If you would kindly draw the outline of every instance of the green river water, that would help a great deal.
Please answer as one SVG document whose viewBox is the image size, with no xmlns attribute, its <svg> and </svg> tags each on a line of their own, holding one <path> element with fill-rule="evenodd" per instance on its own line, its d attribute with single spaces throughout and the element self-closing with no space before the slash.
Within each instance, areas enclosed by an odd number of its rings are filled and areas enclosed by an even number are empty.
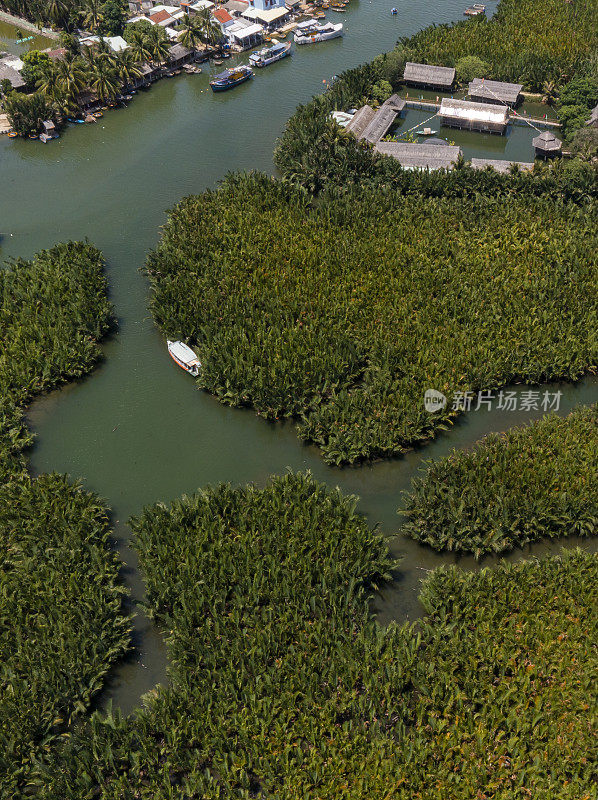
<svg viewBox="0 0 598 800">
<path fill-rule="evenodd" d="M 217 96 L 208 91 L 209 66 L 201 76 L 183 76 L 159 82 L 149 92 L 139 94 L 129 108 L 108 113 L 95 125 L 73 126 L 50 144 L 0 137 L 0 258 L 29 255 L 60 240 L 88 238 L 104 251 L 119 330 L 104 344 L 105 360 L 89 378 L 38 400 L 29 411 L 29 422 L 38 439 L 30 457 L 33 473 L 55 470 L 68 473 L 105 498 L 113 513 L 116 546 L 125 564 L 124 578 L 135 601 L 143 598 L 143 583 L 128 541 L 130 532 L 125 520 L 153 501 L 166 501 L 219 481 L 264 483 L 272 473 L 310 469 L 316 478 L 360 497 L 360 510 L 390 535 L 400 528 L 396 510 L 422 460 L 440 457 L 454 447 L 468 447 L 489 431 L 506 429 L 542 414 L 483 411 L 468 414 L 437 441 L 398 460 L 342 470 L 325 466 L 316 449 L 299 443 L 292 424 L 268 424 L 250 411 L 229 409 L 195 388 L 193 380 L 174 365 L 147 312 L 147 283 L 139 271 L 147 251 L 156 243 L 166 210 L 183 196 L 214 186 L 229 170 L 272 170 L 272 146 L 295 107 L 323 89 L 323 81 L 392 47 L 399 36 L 408 35 L 429 24 L 461 19 L 465 0 L 433 0 L 429 3 L 403 2 L 396 17 L 389 16 L 392 2 L 360 0 L 346 15 L 329 15 L 345 24 L 346 37 L 317 46 L 296 48 L 292 57 L 259 72 L 253 81 Z M 160 635 L 139 612 L 134 621 L 135 654 L 112 673 L 109 686 L 102 696 L 128 713 L 138 705 L 140 696 L 166 679 L 166 654 Z M 426 570 L 456 559 L 439 555 L 399 536 L 392 541 L 393 553 L 404 557 L 395 581 L 376 602 L 380 621 L 412 619 L 422 612 L 416 598 Z M 531 160 L 531 128 L 515 126 L 507 138 L 447 130 L 446 134 L 465 149 L 465 155 Z M 598 399 L 598 382 L 591 378 L 563 389 L 562 410 Z M 558 550 L 560 543 L 549 543 L 514 554 L 512 558 Z M 420 112 L 412 112 L 405 123 L 418 123 Z M 459 560 L 465 567 L 476 568 L 471 559 Z M 7 45 L 0 29 L 0 48 Z"/>
</svg>

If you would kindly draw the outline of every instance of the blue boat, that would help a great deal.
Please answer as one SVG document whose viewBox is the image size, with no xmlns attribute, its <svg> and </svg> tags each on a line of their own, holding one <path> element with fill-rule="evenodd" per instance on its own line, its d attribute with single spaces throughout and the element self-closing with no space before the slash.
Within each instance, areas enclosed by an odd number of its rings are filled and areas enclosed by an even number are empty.
<svg viewBox="0 0 598 800">
<path fill-rule="evenodd" d="M 210 82 L 210 86 L 214 92 L 218 92 L 225 91 L 233 87 L 250 79 L 254 74 L 252 69 L 244 64 L 235 68 L 228 69 L 214 77 Z"/>
</svg>

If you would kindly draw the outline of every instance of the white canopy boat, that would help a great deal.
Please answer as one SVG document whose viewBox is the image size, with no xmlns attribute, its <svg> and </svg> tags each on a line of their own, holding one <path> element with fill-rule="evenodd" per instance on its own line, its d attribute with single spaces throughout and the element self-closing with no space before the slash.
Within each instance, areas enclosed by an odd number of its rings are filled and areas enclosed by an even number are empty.
<svg viewBox="0 0 598 800">
<path fill-rule="evenodd" d="M 195 352 L 187 345 L 181 341 L 174 341 L 167 340 L 168 351 L 175 362 L 183 369 L 195 377 L 198 375 L 201 364 Z"/>
<path fill-rule="evenodd" d="M 317 24 L 297 30 L 294 35 L 294 42 L 298 45 L 318 43 L 343 36 L 343 23 L 334 24 L 329 22 L 324 24 Z"/>
<path fill-rule="evenodd" d="M 248 58 L 251 65 L 261 68 L 280 60 L 290 55 L 291 46 L 291 42 L 281 43 L 279 42 L 268 48 L 264 48 L 258 52 L 253 54 Z"/>
</svg>

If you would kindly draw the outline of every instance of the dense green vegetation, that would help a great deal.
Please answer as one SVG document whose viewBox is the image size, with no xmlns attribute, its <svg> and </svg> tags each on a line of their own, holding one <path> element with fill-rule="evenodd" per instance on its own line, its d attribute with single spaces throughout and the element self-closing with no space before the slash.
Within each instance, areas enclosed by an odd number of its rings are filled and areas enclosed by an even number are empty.
<svg viewBox="0 0 598 800">
<path fill-rule="evenodd" d="M 428 464 L 425 475 L 415 481 L 401 512 L 408 518 L 402 532 L 436 549 L 472 552 L 477 556 L 509 550 L 540 538 L 567 535 L 592 535 L 598 533 L 598 406 L 577 409 L 565 418 L 551 415 L 536 423 L 486 437 L 473 452 L 455 451 L 450 456 Z"/>
<path fill-rule="evenodd" d="M 598 363 L 598 334 L 596 296 L 596 230 L 590 209 L 522 199 L 496 202 L 403 198 L 394 193 L 357 192 L 311 206 L 303 193 L 263 176 L 229 178 L 217 191 L 186 199 L 172 212 L 157 250 L 149 255 L 147 267 L 152 287 L 151 310 L 165 336 L 189 340 L 198 350 L 203 366 L 198 383 L 228 404 L 250 406 L 269 419 L 299 415 L 299 436 L 318 445 L 327 462 L 338 463 L 399 454 L 408 446 L 431 437 L 455 412 L 426 413 L 422 402 L 425 389 L 435 388 L 451 398 L 455 392 L 493 388 L 517 379 L 534 383 L 557 378 L 576 379 Z"/>
<path fill-rule="evenodd" d="M 594 0 L 567 2 L 560 0 L 500 0 L 495 14 L 489 20 L 484 16 L 453 24 L 429 26 L 407 39 L 402 39 L 400 43 L 409 50 L 410 60 L 453 67 L 464 56 L 475 56 L 485 61 L 490 67 L 490 74 L 481 76 L 503 81 L 521 83 L 530 90 L 541 91 L 546 81 L 567 81 L 580 71 L 585 71 L 598 46 L 598 3 Z"/>
<path fill-rule="evenodd" d="M 366 596 L 392 567 L 382 539 L 355 514 L 352 502 L 298 474 L 274 479 L 267 489 L 217 487 L 171 504 L 151 507 L 133 523 L 142 564 L 148 580 L 150 610 L 165 629 L 172 660 L 170 687 L 156 690 L 136 718 L 95 717 L 54 755 L 38 777 L 41 798 L 120 800 L 132 797 L 273 798 L 371 800 L 439 800 L 464 798 L 576 800 L 595 798 L 595 743 L 587 710 L 595 693 L 597 622 L 595 600 L 598 558 L 580 553 L 468 575 L 456 569 L 440 569 L 426 582 L 422 598 L 429 616 L 415 626 L 380 628 L 368 615 Z"/>
<path fill-rule="evenodd" d="M 32 480 L 27 473 L 23 451 L 31 438 L 23 422 L 22 409 L 33 397 L 65 381 L 87 374 L 99 357 L 98 339 L 108 330 L 111 320 L 101 253 L 89 244 L 67 243 L 39 253 L 30 261 L 19 259 L 0 271 L 0 554 L 0 796 L 13 797 L 26 781 L 32 764 L 68 726 L 74 716 L 85 710 L 111 664 L 125 651 L 128 640 L 127 623 L 121 614 L 122 589 L 118 582 L 118 566 L 107 545 L 108 527 L 106 511 L 96 497 L 58 475 L 44 475 Z"/>
<path fill-rule="evenodd" d="M 58 27 L 68 30 L 79 28 L 108 35 L 114 35 L 121 34 L 128 10 L 127 0 L 0 0 L 0 9 L 33 22 L 38 25 Z"/>
</svg>

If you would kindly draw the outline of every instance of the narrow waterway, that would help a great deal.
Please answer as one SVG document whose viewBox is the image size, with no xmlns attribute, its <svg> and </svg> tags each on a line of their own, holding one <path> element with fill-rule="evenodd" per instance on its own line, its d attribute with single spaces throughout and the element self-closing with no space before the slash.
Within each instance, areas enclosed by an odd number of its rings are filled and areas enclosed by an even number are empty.
<svg viewBox="0 0 598 800">
<path fill-rule="evenodd" d="M 319 46 L 296 48 L 293 57 L 258 73 L 254 80 L 228 93 L 214 96 L 207 87 L 209 68 L 200 76 L 184 76 L 159 82 L 148 92 L 139 94 L 129 108 L 108 113 L 98 124 L 74 126 L 50 144 L 0 137 L 0 258 L 29 255 L 60 240 L 88 238 L 105 252 L 112 295 L 118 319 L 118 332 L 104 345 L 105 360 L 89 378 L 37 401 L 28 416 L 38 440 L 30 456 L 33 473 L 55 470 L 82 478 L 86 486 L 100 494 L 113 510 L 116 545 L 126 566 L 124 576 L 134 601 L 143 598 L 143 584 L 129 540 L 128 518 L 150 502 L 166 501 L 219 481 L 264 483 L 270 474 L 309 468 L 318 479 L 361 497 L 360 509 L 390 535 L 398 530 L 397 506 L 424 458 L 439 457 L 454 447 L 468 447 L 486 433 L 530 420 L 530 414 L 483 412 L 468 415 L 442 438 L 402 459 L 359 468 L 339 470 L 325 467 L 316 450 L 299 443 L 292 424 L 272 426 L 248 411 L 228 409 L 196 389 L 192 380 L 173 365 L 147 311 L 147 283 L 139 271 L 148 249 L 155 244 L 167 209 L 183 196 L 214 186 L 229 170 L 272 170 L 272 146 L 295 107 L 323 89 L 323 81 L 392 47 L 396 40 L 429 24 L 462 19 L 464 0 L 434 0 L 428 4 L 405 2 L 393 18 L 385 0 L 360 0 L 343 18 L 346 37 Z M 104 695 L 127 713 L 137 706 L 141 695 L 166 679 L 166 657 L 161 638 L 142 614 L 136 614 L 134 658 L 116 670 Z M 398 537 L 391 546 L 403 559 L 395 584 L 379 599 L 380 620 L 415 618 L 420 612 L 416 596 L 425 570 L 452 560 Z M 516 127 L 508 138 L 461 133 L 467 156 L 507 152 L 507 157 L 529 161 L 531 132 Z M 598 385 L 590 379 L 564 389 L 561 409 L 598 399 Z"/>
</svg>

